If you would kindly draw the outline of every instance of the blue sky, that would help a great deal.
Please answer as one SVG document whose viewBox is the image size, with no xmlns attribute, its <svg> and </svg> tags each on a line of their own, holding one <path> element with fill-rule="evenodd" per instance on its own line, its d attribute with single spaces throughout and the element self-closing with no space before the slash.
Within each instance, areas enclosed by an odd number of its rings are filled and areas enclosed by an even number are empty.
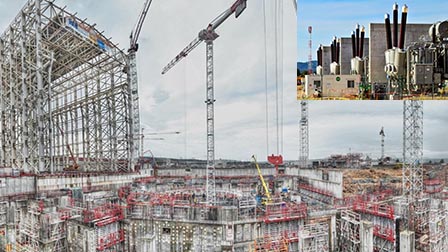
<svg viewBox="0 0 448 252">
<path fill-rule="evenodd" d="M 309 52 L 308 45 L 309 35 L 307 30 L 309 25 L 313 26 L 313 59 L 316 58 L 315 52 L 319 44 L 330 44 L 331 40 L 333 36 L 342 37 L 349 37 L 354 28 L 357 23 L 366 27 L 366 34 L 369 35 L 368 26 L 369 23 L 384 23 L 384 13 L 392 13 L 392 5 L 396 2 L 383 0 L 342 0 L 337 1 L 327 0 L 305 1 L 299 0 L 298 7 L 298 15 L 297 19 L 298 23 L 297 29 L 298 53 L 298 61 L 302 62 L 307 61 Z M 407 4 L 409 8 L 408 23 L 434 23 L 434 22 L 448 19 L 448 15 L 446 12 L 446 0 L 428 0 L 424 1 L 418 0 L 409 0 L 407 1 L 397 1 L 400 8 L 399 21 L 401 18 L 401 6 Z"/>
</svg>

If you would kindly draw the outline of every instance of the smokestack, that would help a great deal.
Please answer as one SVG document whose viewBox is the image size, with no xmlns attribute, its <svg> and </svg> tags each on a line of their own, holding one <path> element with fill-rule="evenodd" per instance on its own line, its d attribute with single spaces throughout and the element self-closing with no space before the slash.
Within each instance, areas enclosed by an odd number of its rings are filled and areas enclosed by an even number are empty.
<svg viewBox="0 0 448 252">
<path fill-rule="evenodd" d="M 319 58 L 321 66 L 323 65 L 323 48 L 321 44 L 319 48 L 320 53 Z"/>
<path fill-rule="evenodd" d="M 389 14 L 385 14 L 385 21 L 386 35 L 387 45 L 387 49 L 391 49 L 392 47 L 391 29 L 390 18 Z"/>
<path fill-rule="evenodd" d="M 332 40 L 331 47 L 331 62 L 334 62 L 334 45 Z"/>
<path fill-rule="evenodd" d="M 437 42 L 436 37 L 436 24 L 433 24 L 431 28 L 432 28 L 432 43 L 436 43 Z"/>
<path fill-rule="evenodd" d="M 333 37 L 333 41 L 331 43 L 331 62 L 336 62 L 336 37 Z"/>
<path fill-rule="evenodd" d="M 359 56 L 360 41 L 360 37 L 358 36 L 360 36 L 359 32 L 360 34 L 359 24 L 357 24 L 356 27 L 355 32 L 356 30 L 356 49 L 357 55 L 355 56 Z"/>
<path fill-rule="evenodd" d="M 340 40 L 338 39 L 336 43 L 336 61 L 339 65 L 340 63 Z"/>
<path fill-rule="evenodd" d="M 322 66 L 322 62 L 321 58 L 322 52 L 321 46 L 319 46 L 319 48 L 317 50 L 317 60 L 318 66 Z"/>
<path fill-rule="evenodd" d="M 398 45 L 398 5 L 396 2 L 393 6 L 393 47 L 397 47 Z"/>
<path fill-rule="evenodd" d="M 355 36 L 355 31 L 353 31 L 351 36 L 352 46 L 352 58 L 355 58 L 356 56 L 356 51 Z"/>
<path fill-rule="evenodd" d="M 364 41 L 365 33 L 365 28 L 366 27 L 362 26 L 361 33 L 361 39 L 360 43 L 359 56 L 361 58 L 363 58 Z"/>
<path fill-rule="evenodd" d="M 406 29 L 407 15 L 408 9 L 407 5 L 405 5 L 402 7 L 402 11 L 401 26 L 400 37 L 399 48 L 404 49 L 405 37 Z"/>
<path fill-rule="evenodd" d="M 320 48 L 318 48 L 316 52 L 317 54 L 317 64 L 319 67 L 320 63 L 320 56 L 319 58 L 320 54 Z"/>
</svg>

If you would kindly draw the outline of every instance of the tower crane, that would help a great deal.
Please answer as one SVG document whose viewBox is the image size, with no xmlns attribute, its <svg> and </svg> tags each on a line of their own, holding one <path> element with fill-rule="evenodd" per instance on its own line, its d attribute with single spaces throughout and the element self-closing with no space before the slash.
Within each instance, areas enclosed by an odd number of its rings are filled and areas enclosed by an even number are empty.
<svg viewBox="0 0 448 252">
<path fill-rule="evenodd" d="M 215 186 L 215 162 L 214 139 L 214 86 L 213 47 L 213 41 L 219 37 L 215 30 L 235 12 L 235 18 L 238 18 L 242 12 L 246 9 L 247 4 L 247 0 L 237 0 L 234 4 L 211 22 L 210 22 L 206 28 L 201 30 L 196 38 L 189 44 L 170 62 L 162 69 L 162 74 L 166 73 L 181 60 L 184 58 L 202 42 L 206 42 L 206 101 L 205 101 L 207 109 L 207 146 L 206 189 L 206 201 L 207 205 L 214 205 L 216 197 Z"/>
<path fill-rule="evenodd" d="M 139 135 L 140 127 L 139 105 L 138 90 L 138 80 L 137 71 L 136 54 L 138 50 L 138 40 L 144 22 L 152 2 L 152 0 L 146 0 L 144 7 L 142 11 L 139 16 L 137 23 L 135 27 L 131 32 L 130 39 L 130 46 L 128 50 L 127 61 L 127 65 L 125 69 L 127 75 L 129 86 L 129 95 L 130 117 L 129 143 L 130 147 L 129 149 L 130 151 L 129 155 L 131 160 L 130 164 L 130 168 L 134 169 L 138 158 L 139 148 L 139 144 L 137 140 L 136 142 L 135 136 Z"/>
</svg>

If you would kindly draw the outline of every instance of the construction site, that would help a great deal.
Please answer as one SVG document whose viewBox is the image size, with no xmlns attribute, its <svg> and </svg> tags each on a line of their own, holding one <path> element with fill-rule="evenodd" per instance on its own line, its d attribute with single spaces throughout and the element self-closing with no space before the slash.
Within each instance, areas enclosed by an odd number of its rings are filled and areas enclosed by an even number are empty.
<svg viewBox="0 0 448 252">
<path fill-rule="evenodd" d="M 448 59 L 446 55 L 446 46 L 448 21 L 428 20 L 429 23 L 408 23 L 408 15 L 419 15 L 420 9 L 409 9 L 407 5 L 403 5 L 401 9 L 401 19 L 399 24 L 399 6 L 395 2 L 390 16 L 387 12 L 384 18 L 384 23 L 373 23 L 362 25 L 354 23 L 355 28 L 352 32 L 348 30 L 346 35 L 334 36 L 330 45 L 319 45 L 316 52 L 317 66 L 314 70 L 311 62 L 313 58 L 312 37 L 312 26 L 308 28 L 309 38 L 309 59 L 308 74 L 299 80 L 298 87 L 298 97 L 308 99 L 340 99 L 363 100 L 399 100 L 416 98 L 424 100 L 447 100 L 447 95 Z"/>
<path fill-rule="evenodd" d="M 385 159 L 383 137 L 381 158 L 376 164 L 356 153 L 333 156 L 325 162 L 310 162 L 308 101 L 300 101 L 297 105 L 301 117 L 296 119 L 300 142 L 298 160 L 286 161 L 279 153 L 267 156 L 266 161 L 258 162 L 255 155 L 245 161 L 215 159 L 213 45 L 218 36 L 215 30 L 227 20 L 239 18 L 250 5 L 247 0 L 236 0 L 219 16 L 200 30 L 196 38 L 161 70 L 165 74 L 199 45 L 205 44 L 206 52 L 206 160 L 165 158 L 144 155 L 139 106 L 139 88 L 137 66 L 138 39 L 152 2 L 146 1 L 131 36 L 128 51 L 122 50 L 94 25 L 87 22 L 51 0 L 28 0 L 0 38 L 0 252 L 85 252 L 108 251 L 144 252 L 205 251 L 243 252 L 445 252 L 448 247 L 448 213 L 447 166 L 444 162 L 428 165 L 423 163 L 423 101 L 407 100 L 403 102 L 403 162 L 391 164 Z"/>
</svg>

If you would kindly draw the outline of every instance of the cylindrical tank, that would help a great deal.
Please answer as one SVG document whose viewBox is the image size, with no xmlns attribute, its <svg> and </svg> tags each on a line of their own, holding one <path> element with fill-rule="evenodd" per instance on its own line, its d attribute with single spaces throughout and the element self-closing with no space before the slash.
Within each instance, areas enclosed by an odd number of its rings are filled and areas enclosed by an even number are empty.
<svg viewBox="0 0 448 252">
<path fill-rule="evenodd" d="M 340 65 L 338 63 L 334 62 L 330 64 L 330 73 L 334 75 L 339 75 L 340 73 Z"/>
<path fill-rule="evenodd" d="M 444 21 L 438 22 L 432 25 L 429 29 L 429 35 L 432 39 L 435 29 L 435 35 L 436 39 L 440 41 L 448 37 L 448 20 Z"/>
<path fill-rule="evenodd" d="M 319 65 L 319 66 L 316 67 L 316 75 L 322 76 L 323 74 L 323 67 Z"/>
<path fill-rule="evenodd" d="M 390 49 L 385 51 L 385 60 L 386 62 L 384 70 L 388 76 L 392 76 L 396 74 L 396 69 L 394 65 L 395 61 L 395 55 L 396 49 Z"/>
<path fill-rule="evenodd" d="M 395 58 L 395 49 L 389 49 L 388 51 L 387 49 L 385 53 L 386 65 L 393 64 L 394 64 Z"/>
<path fill-rule="evenodd" d="M 400 75 L 404 75 L 406 72 L 405 73 L 406 65 L 406 51 L 398 49 L 396 49 L 395 55 L 395 59 L 394 64 L 396 68 L 397 73 L 400 77 Z"/>
<path fill-rule="evenodd" d="M 351 59 L 351 69 L 352 74 L 356 74 L 363 75 L 364 73 L 364 60 L 358 57 Z"/>
</svg>

